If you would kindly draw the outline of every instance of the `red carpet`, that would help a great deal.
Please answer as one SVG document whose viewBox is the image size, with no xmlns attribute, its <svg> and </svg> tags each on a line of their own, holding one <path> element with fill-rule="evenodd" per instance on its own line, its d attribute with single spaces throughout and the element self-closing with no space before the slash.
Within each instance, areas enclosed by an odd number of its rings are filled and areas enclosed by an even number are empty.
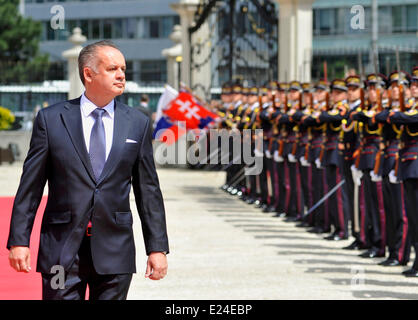
<svg viewBox="0 0 418 320">
<path fill-rule="evenodd" d="M 8 259 L 9 252 L 6 247 L 9 231 L 10 221 L 14 197 L 0 197 L 0 300 L 38 300 L 42 298 L 41 285 L 41 275 L 35 271 L 36 269 L 36 265 L 40 233 L 40 227 L 42 219 L 42 213 L 44 210 L 47 198 L 45 195 L 42 200 L 35 220 L 30 243 L 31 261 L 31 266 L 32 270 L 28 273 L 23 273 L 17 272 L 10 267 Z"/>
</svg>

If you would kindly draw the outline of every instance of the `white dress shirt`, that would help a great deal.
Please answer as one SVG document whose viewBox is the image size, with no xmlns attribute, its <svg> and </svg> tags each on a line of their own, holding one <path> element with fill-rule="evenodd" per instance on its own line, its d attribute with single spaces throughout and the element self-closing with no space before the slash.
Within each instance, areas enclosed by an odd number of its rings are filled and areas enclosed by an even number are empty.
<svg viewBox="0 0 418 320">
<path fill-rule="evenodd" d="M 87 150 L 89 152 L 90 141 L 90 137 L 93 126 L 95 122 L 95 119 L 91 113 L 98 107 L 86 97 L 84 93 L 81 97 L 80 104 L 83 132 Z M 103 114 L 102 119 L 104 126 L 105 131 L 106 147 L 106 161 L 110 152 L 113 140 L 114 122 L 114 100 L 113 100 L 103 108 L 107 111 Z"/>
</svg>

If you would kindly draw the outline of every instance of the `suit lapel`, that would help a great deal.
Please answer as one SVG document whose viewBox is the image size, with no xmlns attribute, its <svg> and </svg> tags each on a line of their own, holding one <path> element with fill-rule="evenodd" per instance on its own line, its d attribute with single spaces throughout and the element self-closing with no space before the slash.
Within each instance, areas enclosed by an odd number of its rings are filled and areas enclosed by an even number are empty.
<svg viewBox="0 0 418 320">
<path fill-rule="evenodd" d="M 112 170 L 113 168 L 119 161 L 129 133 L 130 125 L 129 110 L 120 103 L 115 100 L 115 106 L 113 140 L 111 149 L 109 155 L 102 172 L 96 184 L 100 184 Z"/>
<path fill-rule="evenodd" d="M 96 181 L 92 167 L 90 161 L 89 155 L 87 150 L 83 133 L 81 114 L 80 107 L 80 98 L 74 100 L 68 101 L 65 107 L 66 111 L 62 112 L 61 115 L 62 119 L 70 137 L 73 144 L 82 162 L 93 181 Z"/>
</svg>

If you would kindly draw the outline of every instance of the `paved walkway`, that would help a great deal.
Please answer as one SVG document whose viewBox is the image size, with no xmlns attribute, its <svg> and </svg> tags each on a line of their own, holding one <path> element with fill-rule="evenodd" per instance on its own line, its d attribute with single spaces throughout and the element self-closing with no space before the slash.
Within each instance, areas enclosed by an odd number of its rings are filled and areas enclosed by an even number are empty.
<svg viewBox="0 0 418 320">
<path fill-rule="evenodd" d="M 183 300 L 206 299 L 392 299 L 418 299 L 418 280 L 404 278 L 401 274 L 405 267 L 384 268 L 376 264 L 383 259 L 363 259 L 356 256 L 360 253 L 340 249 L 352 241 L 330 242 L 322 239 L 322 236 L 308 233 L 302 228 L 296 228 L 294 223 L 287 223 L 261 211 L 223 192 L 218 188 L 224 183 L 224 173 L 170 169 L 158 169 L 159 176 L 165 202 L 171 253 L 168 255 L 169 269 L 167 277 L 160 281 L 152 281 L 144 278 L 146 259 L 142 238 L 139 217 L 134 213 L 134 224 L 137 248 L 137 272 L 134 276 L 128 298 L 133 299 L 179 299 Z M 13 195 L 17 189 L 22 163 L 0 166 L 0 196 Z M 131 211 L 136 212 L 134 198 L 132 197 Z"/>
</svg>

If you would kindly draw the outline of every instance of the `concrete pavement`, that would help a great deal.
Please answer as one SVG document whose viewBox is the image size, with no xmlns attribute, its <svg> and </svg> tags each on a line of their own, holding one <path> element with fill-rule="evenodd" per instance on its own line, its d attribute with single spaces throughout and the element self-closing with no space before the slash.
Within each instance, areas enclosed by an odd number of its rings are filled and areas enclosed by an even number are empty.
<svg viewBox="0 0 418 320">
<path fill-rule="evenodd" d="M 134 217 L 134 228 L 137 251 L 137 273 L 133 278 L 128 299 L 179 299 L 184 300 L 207 299 L 408 299 L 418 299 L 418 280 L 405 278 L 400 274 L 407 267 L 381 267 L 376 264 L 383 259 L 364 259 L 357 256 L 359 252 L 342 250 L 351 240 L 332 242 L 324 240 L 318 235 L 307 233 L 305 228 L 296 228 L 294 223 L 287 223 L 246 204 L 218 189 L 224 183 L 225 173 L 171 169 L 159 169 L 158 173 L 165 203 L 171 254 L 168 255 L 169 270 L 167 277 L 159 282 L 145 279 L 146 258 L 138 215 L 132 193 L 131 206 Z M 22 163 L 0 165 L 0 196 L 12 196 L 16 192 L 20 176 Z"/>
</svg>

